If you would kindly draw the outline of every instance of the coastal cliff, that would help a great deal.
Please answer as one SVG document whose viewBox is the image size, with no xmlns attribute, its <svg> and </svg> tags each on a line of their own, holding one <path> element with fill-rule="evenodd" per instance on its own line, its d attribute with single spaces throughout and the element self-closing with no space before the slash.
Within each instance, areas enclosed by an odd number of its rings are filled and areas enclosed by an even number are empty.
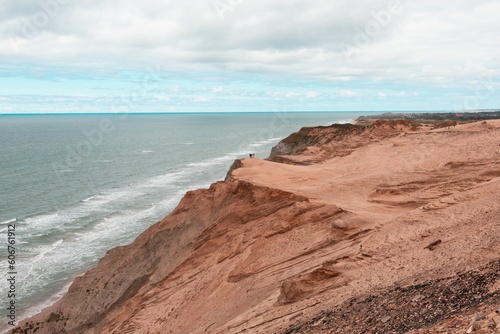
<svg viewBox="0 0 500 334">
<path fill-rule="evenodd" d="M 273 149 L 269 160 L 245 159 L 235 161 L 224 182 L 214 183 L 210 188 L 188 192 L 172 213 L 143 232 L 132 244 L 110 250 L 94 268 L 75 280 L 64 297 L 42 313 L 21 323 L 12 333 L 383 333 L 403 333 L 424 330 L 429 333 L 464 332 L 470 328 L 488 333 L 500 333 L 500 319 L 495 311 L 500 307 L 500 163 L 500 120 L 491 120 L 435 129 L 409 120 L 377 121 L 367 126 L 346 124 L 302 129 L 282 141 Z"/>
</svg>

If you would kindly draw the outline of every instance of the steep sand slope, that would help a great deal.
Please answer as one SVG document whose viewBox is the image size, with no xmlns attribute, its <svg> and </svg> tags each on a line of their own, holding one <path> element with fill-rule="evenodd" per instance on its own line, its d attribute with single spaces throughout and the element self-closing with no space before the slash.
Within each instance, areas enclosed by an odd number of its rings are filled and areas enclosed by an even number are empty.
<svg viewBox="0 0 500 334">
<path fill-rule="evenodd" d="M 416 127 L 411 123 L 382 122 L 364 129 L 352 128 L 324 127 L 312 129 L 315 139 L 301 135 L 294 144 L 300 150 L 292 152 L 285 139 L 275 153 L 293 153 L 272 158 L 289 164 L 253 159 L 239 161 L 229 177 L 232 181 L 215 183 L 208 189 L 189 192 L 172 214 L 143 233 L 130 245 L 112 250 L 91 270 L 75 281 L 64 298 L 50 309 L 24 323 L 15 333 L 59 333 L 362 333 L 403 333 L 413 329 L 447 327 L 453 317 L 464 316 L 452 324 L 457 331 L 469 326 L 468 314 L 476 309 L 491 310 L 499 303 L 500 287 L 496 261 L 500 256 L 500 121 L 487 121 L 434 130 Z M 413 314 L 425 314 L 425 322 L 404 316 L 402 305 Z M 431 299 L 449 288 L 448 303 Z M 467 296 L 454 303 L 452 296 Z M 455 288 L 455 277 L 463 277 Z M 482 269 L 476 275 L 468 271 Z"/>
</svg>

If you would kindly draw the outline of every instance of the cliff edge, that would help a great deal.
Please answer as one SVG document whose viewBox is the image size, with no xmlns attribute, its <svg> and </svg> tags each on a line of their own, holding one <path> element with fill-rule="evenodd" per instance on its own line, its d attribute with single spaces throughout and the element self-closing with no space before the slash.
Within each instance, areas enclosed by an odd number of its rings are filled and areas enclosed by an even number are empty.
<svg viewBox="0 0 500 334">
<path fill-rule="evenodd" d="M 282 141 L 275 147 L 269 160 L 243 159 L 234 164 L 225 181 L 214 183 L 210 188 L 188 192 L 171 214 L 142 233 L 132 244 L 110 250 L 96 267 L 75 280 L 66 295 L 54 305 L 40 314 L 23 322 L 11 333 L 380 333 L 455 333 L 467 330 L 500 333 L 500 319 L 496 316 L 500 303 L 500 201 L 500 120 L 494 120 L 434 129 L 406 120 L 376 122 L 370 126 L 340 125 L 304 129 Z"/>
</svg>

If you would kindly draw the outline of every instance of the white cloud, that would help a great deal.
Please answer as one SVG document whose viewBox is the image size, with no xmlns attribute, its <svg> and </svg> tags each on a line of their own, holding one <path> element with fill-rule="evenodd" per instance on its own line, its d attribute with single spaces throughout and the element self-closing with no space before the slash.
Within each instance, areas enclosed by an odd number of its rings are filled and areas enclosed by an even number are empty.
<svg viewBox="0 0 500 334">
<path fill-rule="evenodd" d="M 154 96 L 155 99 L 160 102 L 168 102 L 172 99 L 168 96 Z"/>
<path fill-rule="evenodd" d="M 306 93 L 306 97 L 312 99 L 314 99 L 320 96 L 320 93 L 319 93 L 315 91 L 309 91 Z"/>
<path fill-rule="evenodd" d="M 417 92 L 410 92 L 401 91 L 397 92 L 380 92 L 376 95 L 380 98 L 399 97 L 415 97 L 419 96 L 419 93 Z"/>
<path fill-rule="evenodd" d="M 346 62 L 341 47 L 342 43 L 353 44 L 360 31 L 365 33 L 367 24 L 376 21 L 372 13 L 387 11 L 389 0 L 360 0 L 356 5 L 342 1 L 335 2 L 323 0 L 301 1 L 242 1 L 226 14 L 224 20 L 220 20 L 210 1 L 181 2 L 148 0 L 139 2 L 111 0 L 105 2 L 99 1 L 73 2 L 61 6 L 44 25 L 34 23 L 45 12 L 36 1 L 20 1 L 23 5 L 8 2 L 5 7 L 0 33 L 22 43 L 17 54 L 5 39 L 1 53 L 4 57 L 18 56 L 27 61 L 76 65 L 131 65 L 156 63 L 173 68 L 180 66 L 188 68 L 196 64 L 206 67 L 229 66 L 238 70 L 256 70 L 266 72 L 290 72 L 333 79 L 341 76 L 354 75 L 362 69 L 369 70 L 367 74 L 392 79 L 406 79 L 411 71 L 416 71 L 431 63 L 434 69 L 426 77 L 443 73 L 453 77 L 461 74 L 455 70 L 463 65 L 464 61 L 482 63 L 487 60 L 487 67 L 498 66 L 498 51 L 493 42 L 500 25 L 493 13 L 500 11 L 500 4 L 495 1 L 483 1 L 478 4 L 471 1 L 457 1 L 452 4 L 423 0 L 403 7 L 401 14 L 393 15 L 388 26 L 380 27 L 380 32 L 359 46 L 360 51 L 351 63 Z M 384 65 L 403 70 L 386 74 Z"/>
<path fill-rule="evenodd" d="M 203 96 L 196 96 L 194 99 L 195 102 L 207 102 L 211 100 L 207 97 Z"/>
<path fill-rule="evenodd" d="M 219 94 L 224 92 L 224 88 L 220 86 L 218 87 L 211 88 L 213 89 L 211 90 L 213 94 L 214 93 Z"/>
<path fill-rule="evenodd" d="M 345 98 L 353 97 L 357 97 L 361 95 L 360 93 L 355 91 L 349 90 L 339 90 L 339 92 L 338 92 L 341 97 L 347 97 Z"/>
<path fill-rule="evenodd" d="M 355 2 L 323 0 L 246 0 L 226 2 L 232 6 L 220 18 L 211 0 L 174 1 L 144 0 L 71 1 L 47 0 L 40 3 L 60 3 L 45 11 L 37 0 L 3 1 L 0 19 L 0 70 L 15 78 L 42 78 L 47 71 L 52 80 L 65 76 L 76 80 L 83 73 L 90 77 L 103 77 L 117 81 L 125 80 L 115 73 L 128 70 L 146 71 L 147 67 L 161 66 L 165 81 L 171 80 L 173 71 L 189 78 L 165 89 L 164 93 L 178 94 L 182 90 L 194 101 L 199 91 L 185 91 L 203 80 L 207 81 L 205 94 L 227 95 L 231 84 L 251 80 L 274 94 L 268 94 L 266 98 L 290 98 L 305 97 L 311 101 L 326 96 L 324 91 L 337 92 L 336 96 L 364 98 L 368 96 L 391 97 L 418 97 L 412 91 L 446 89 L 475 90 L 471 82 L 490 76 L 497 79 L 500 75 L 500 47 L 495 43 L 500 26 L 496 13 L 500 12 L 500 2 L 493 0 L 419 1 L 399 0 L 403 8 L 384 23 L 375 13 L 388 13 L 390 0 L 359 0 Z M 346 57 L 345 45 L 352 45 L 356 51 L 351 57 Z M 331 84 L 329 91 L 314 86 L 317 82 Z M 309 86 L 300 86 L 301 81 L 310 81 Z M 397 95 L 403 90 L 411 95 Z M 398 84 L 414 86 L 397 88 Z"/>
</svg>

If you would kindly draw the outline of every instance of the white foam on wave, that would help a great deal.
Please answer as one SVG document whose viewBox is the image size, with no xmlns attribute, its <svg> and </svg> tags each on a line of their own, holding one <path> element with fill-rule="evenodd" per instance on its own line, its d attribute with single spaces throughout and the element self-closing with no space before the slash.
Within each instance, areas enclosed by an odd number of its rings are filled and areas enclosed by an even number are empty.
<svg viewBox="0 0 500 334">
<path fill-rule="evenodd" d="M 256 148 L 264 146 L 269 144 L 274 143 L 282 139 L 283 138 L 277 137 L 276 138 L 272 138 L 265 140 L 254 142 L 256 143 L 249 144 L 249 147 Z"/>
<path fill-rule="evenodd" d="M 176 193 L 165 199 L 155 204 L 156 207 L 160 214 L 162 214 L 162 218 L 168 214 L 168 212 L 172 211 L 175 207 L 180 201 L 186 193 L 186 192 L 203 188 L 207 188 L 209 186 L 209 182 L 205 184 L 192 185 L 186 188 L 180 189 Z"/>
<path fill-rule="evenodd" d="M 166 198 L 158 202 L 152 203 L 148 208 L 141 208 L 118 211 L 111 213 L 94 225 L 91 230 L 81 233 L 76 234 L 74 239 L 76 249 L 82 245 L 96 245 L 93 251 L 98 252 L 100 247 L 104 251 L 109 249 L 109 244 L 116 244 L 116 240 L 126 240 L 130 242 L 145 228 L 166 216 L 176 206 L 187 191 L 201 188 L 207 186 L 207 184 L 198 184 L 187 187 L 184 187 L 171 194 Z"/>
<path fill-rule="evenodd" d="M 189 167 L 207 167 L 219 165 L 223 164 L 234 159 L 230 154 L 224 156 L 211 159 L 208 159 L 200 162 L 192 163 L 188 164 Z"/>
<path fill-rule="evenodd" d="M 24 219 L 24 223 L 23 225 L 30 228 L 31 229 L 45 229 L 49 227 L 54 227 L 57 223 L 61 221 L 59 212 L 54 212 L 56 213 L 43 214 L 31 217 Z"/>
<path fill-rule="evenodd" d="M 9 230 L 9 226 L 7 225 L 17 222 L 18 219 L 16 218 L 14 218 L 9 220 L 1 222 L 0 221 L 0 226 L 5 226 L 1 228 L 0 229 L 0 233 L 3 233 Z"/>
<path fill-rule="evenodd" d="M 12 219 L 1 222 L 0 221 L 0 225 L 7 225 L 15 222 L 19 219 L 16 218 L 14 218 Z"/>
<path fill-rule="evenodd" d="M 61 274 L 67 273 L 72 276 L 83 268 L 102 257 L 107 250 L 120 244 L 130 243 L 141 232 L 151 224 L 167 215 L 176 205 L 188 189 L 197 189 L 206 185 L 204 184 L 195 184 L 182 189 L 178 188 L 167 197 L 146 207 L 139 208 L 132 210 L 116 211 L 88 229 L 70 233 L 66 233 L 67 237 L 42 245 L 31 251 L 29 256 L 23 260 L 19 267 L 19 273 L 24 283 L 20 288 L 26 296 L 35 296 L 41 292 L 47 290 L 47 282 L 61 281 Z M 65 282 L 65 286 L 54 294 L 19 314 L 19 319 L 23 319 L 33 315 L 60 299 L 69 286 L 71 282 Z M 108 195 L 101 198 L 97 195 L 86 203 L 113 198 L 123 198 L 122 194 L 112 196 Z M 61 214 L 56 213 L 38 218 L 40 224 L 44 220 L 57 219 Z M 84 207 L 84 203 L 80 203 L 79 207 Z M 0 286 L 0 293 L 4 292 Z M 60 231 L 63 236 L 65 231 Z M 51 268 L 50 272 L 47 268 Z"/>
<path fill-rule="evenodd" d="M 149 179 L 145 182 L 139 185 L 140 188 L 150 188 L 163 187 L 167 185 L 171 184 L 179 180 L 185 176 L 187 172 L 183 171 L 179 171 L 181 172 L 175 172 L 157 176 L 153 177 Z"/>
<path fill-rule="evenodd" d="M 95 196 L 95 195 L 93 195 L 87 198 L 82 200 L 81 202 L 85 202 L 83 203 L 88 202 L 96 197 Z"/>
<path fill-rule="evenodd" d="M 24 282 L 22 289 L 27 298 L 47 289 L 47 282 L 53 282 L 60 279 L 61 274 L 74 272 L 98 259 L 104 252 L 117 245 L 126 242 L 130 242 L 149 224 L 153 222 L 152 217 L 157 219 L 167 214 L 167 209 L 172 207 L 176 203 L 165 201 L 151 204 L 149 207 L 112 213 L 118 207 L 123 207 L 132 197 L 141 196 L 144 192 L 139 188 L 145 184 L 134 187 L 125 187 L 91 196 L 73 206 L 55 212 L 43 214 L 23 219 L 22 227 L 24 238 L 32 236 L 41 237 L 35 241 L 39 244 L 34 248 L 25 247 L 25 257 L 19 267 L 19 273 Z M 181 177 L 185 172 L 178 172 L 151 178 L 146 185 L 151 186 L 168 183 L 177 178 Z M 78 225 L 77 218 L 85 217 L 98 210 L 111 213 L 105 218 L 101 218 L 86 226 Z M 47 242 L 49 234 L 57 237 L 56 241 Z M 113 202 L 115 206 L 107 206 Z M 12 219 L 4 223 L 15 221 Z"/>
<path fill-rule="evenodd" d="M 39 246 L 33 250 L 32 257 L 20 261 L 17 269 L 19 277 L 19 289 L 26 298 L 34 298 L 32 296 L 43 294 L 47 290 L 47 286 L 56 282 L 67 283 L 67 276 L 72 276 L 76 272 L 80 271 L 90 263 L 97 260 L 99 256 L 104 255 L 95 251 L 96 244 L 82 243 L 76 238 L 66 238 L 66 240 L 60 239 L 50 244 Z"/>
<path fill-rule="evenodd" d="M 41 248 L 38 253 L 31 261 L 34 262 L 39 261 L 45 257 L 45 255 L 57 249 L 63 242 L 63 240 L 61 239 L 51 244 Z"/>
<path fill-rule="evenodd" d="M 110 249 L 110 244 L 115 246 L 124 242 L 130 242 L 142 231 L 144 226 L 141 226 L 140 221 L 148 220 L 158 214 L 157 208 L 153 206 L 140 210 L 127 210 L 113 213 L 102 219 L 90 230 L 75 237 L 75 247 L 83 251 L 90 253 L 99 254 Z M 87 250 L 80 249 L 87 248 Z"/>
<path fill-rule="evenodd" d="M 264 140 L 254 142 L 245 146 L 241 147 L 238 151 L 234 152 L 230 152 L 223 156 L 209 159 L 198 162 L 189 163 L 187 166 L 193 168 L 205 168 L 219 166 L 227 163 L 239 158 L 246 157 L 251 153 L 255 153 L 255 150 L 270 144 L 275 143 L 282 138 L 277 137 Z"/>
<path fill-rule="evenodd" d="M 135 185 L 130 185 L 93 195 L 80 201 L 78 204 L 50 213 L 27 218 L 25 220 L 26 230 L 31 229 L 35 231 L 32 235 L 39 235 L 39 232 L 50 230 L 61 229 L 62 234 L 66 227 L 75 230 L 71 226 L 76 221 L 81 218 L 86 217 L 96 212 L 112 209 L 111 204 L 114 207 L 119 206 L 137 197 L 144 195 L 145 192 L 140 190 L 147 188 L 159 188 L 174 185 L 177 189 L 181 184 L 186 185 L 192 174 L 201 172 L 208 168 L 214 168 L 222 165 L 226 165 L 235 159 L 246 156 L 252 152 L 252 148 L 263 146 L 280 139 L 278 138 L 271 138 L 250 144 L 250 149 L 249 147 L 217 157 L 197 162 L 189 163 L 184 170 L 165 174 L 152 177 Z"/>
<path fill-rule="evenodd" d="M 49 234 L 51 230 L 56 233 L 63 233 L 65 227 L 74 228 L 74 222 L 81 218 L 88 216 L 100 210 L 105 210 L 108 205 L 118 202 L 128 200 L 132 197 L 141 195 L 141 191 L 136 191 L 124 188 L 109 192 L 104 192 L 87 198 L 72 206 L 67 207 L 51 213 L 46 213 L 25 218 L 22 227 L 25 231 L 25 236 L 37 236 Z"/>
<path fill-rule="evenodd" d="M 136 192 L 132 189 L 128 187 L 120 188 L 113 191 L 102 192 L 102 193 L 95 195 L 93 199 L 87 202 L 95 206 L 102 206 L 116 202 L 122 200 L 128 199 L 135 196 Z"/>
<path fill-rule="evenodd" d="M 161 212 L 165 212 L 165 216 L 167 214 L 166 210 L 173 209 L 175 204 L 179 203 L 180 200 L 182 196 L 181 197 L 178 193 L 176 196 L 173 196 L 160 202 L 156 204 L 157 209 Z"/>
<path fill-rule="evenodd" d="M 38 314 L 46 308 L 51 306 L 61 299 L 68 290 L 71 285 L 73 281 L 71 281 L 66 284 L 59 290 L 48 298 L 40 302 L 34 304 L 25 310 L 20 312 L 16 316 L 16 321 L 18 324 L 22 321 Z M 6 333 L 13 328 L 7 324 L 0 328 L 0 334 Z"/>
<path fill-rule="evenodd" d="M 256 153 L 256 151 L 262 153 L 263 148 L 268 145 L 277 143 L 277 142 L 281 140 L 283 138 L 277 137 L 273 138 L 271 138 L 264 140 L 256 141 L 241 147 L 236 152 L 232 152 L 228 154 L 232 159 L 242 158 L 243 157 L 247 157 L 251 153 Z"/>
<path fill-rule="evenodd" d="M 140 152 L 146 154 L 150 153 L 154 153 L 154 151 L 150 150 L 143 150 Z"/>
<path fill-rule="evenodd" d="M 44 295 L 48 285 L 54 282 L 63 282 L 68 285 L 47 300 L 33 305 L 28 309 L 19 313 L 18 318 L 19 320 L 30 316 L 56 301 L 66 291 L 69 284 L 64 277 L 66 272 L 67 276 L 71 271 L 75 272 L 81 268 L 83 263 L 79 261 L 82 256 L 81 251 L 73 244 L 67 244 L 61 239 L 52 243 L 43 245 L 39 245 L 34 249 L 29 251 L 28 247 L 24 248 L 22 260 L 18 261 L 16 268 L 18 273 L 18 284 L 17 289 L 24 300 L 36 300 L 36 295 Z M 5 290 L 4 286 L 0 286 L 0 294 L 5 295 Z"/>
<path fill-rule="evenodd" d="M 130 187 L 124 187 L 112 191 L 108 191 L 97 194 L 90 197 L 84 200 L 82 200 L 80 205 L 75 207 L 70 208 L 65 212 L 71 216 L 73 220 L 84 217 L 98 211 L 106 210 L 111 204 L 113 204 L 127 201 L 134 197 L 142 195 L 141 191 L 134 189 Z"/>
<path fill-rule="evenodd" d="M 42 235 L 39 233 L 47 234 L 49 230 L 58 229 L 62 234 L 66 225 L 74 225 L 73 223 L 79 219 L 90 215 L 99 211 L 108 210 L 112 204 L 118 206 L 144 194 L 143 188 L 152 188 L 163 187 L 173 183 L 185 176 L 186 171 L 180 171 L 157 176 L 151 178 L 134 186 L 126 186 L 87 197 L 76 204 L 50 213 L 44 213 L 23 219 L 24 223 L 23 228 L 27 230 L 25 236 L 37 236 Z M 15 218 L 1 223 L 6 224 L 17 220 Z"/>
<path fill-rule="evenodd" d="M 267 139 L 256 141 L 241 147 L 236 151 L 228 153 L 223 156 L 213 158 L 187 164 L 187 167 L 197 169 L 213 167 L 222 165 L 232 161 L 239 158 L 247 157 L 251 153 L 255 153 L 255 149 L 256 150 L 265 146 L 271 144 L 275 143 L 282 139 L 281 137 L 275 137 Z"/>
</svg>

